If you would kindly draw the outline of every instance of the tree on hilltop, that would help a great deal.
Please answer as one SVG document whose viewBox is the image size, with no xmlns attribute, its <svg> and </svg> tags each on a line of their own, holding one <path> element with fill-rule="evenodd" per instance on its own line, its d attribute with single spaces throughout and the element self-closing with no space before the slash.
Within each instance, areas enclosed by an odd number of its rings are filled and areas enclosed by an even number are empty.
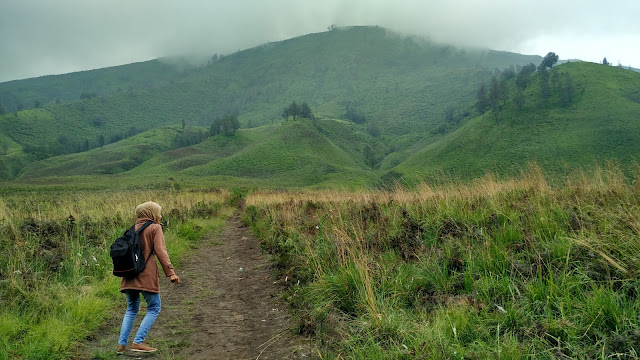
<svg viewBox="0 0 640 360">
<path fill-rule="evenodd" d="M 517 109 L 521 111 L 525 104 L 525 99 L 523 91 L 520 87 L 517 87 L 515 96 L 514 97 L 514 103 Z"/>
<path fill-rule="evenodd" d="M 238 119 L 236 115 L 227 115 L 227 116 L 223 118 L 222 127 L 223 133 L 228 136 L 235 134 L 236 131 L 240 128 L 240 124 Z"/>
<path fill-rule="evenodd" d="M 306 118 L 312 120 L 316 119 L 315 118 L 308 104 L 304 102 L 299 106 L 294 100 L 290 105 L 283 110 L 282 116 L 286 121 L 291 116 L 295 121 L 297 117 Z"/>
<path fill-rule="evenodd" d="M 302 119 L 303 118 L 314 120 L 314 116 L 309 106 L 306 102 L 303 102 L 300 106 L 299 111 L 299 115 Z"/>
<path fill-rule="evenodd" d="M 240 128 L 240 124 L 238 119 L 236 115 L 228 115 L 214 120 L 210 127 L 209 133 L 212 137 L 221 133 L 227 136 L 234 135 L 236 131 Z"/>
<path fill-rule="evenodd" d="M 605 56 L 602 62 L 603 65 L 607 65 L 608 66 L 612 64 L 608 62 L 606 57 Z"/>
<path fill-rule="evenodd" d="M 486 87 L 483 83 L 481 85 L 477 92 L 477 97 L 476 108 L 481 114 L 485 113 L 489 106 L 489 101 L 487 97 L 487 92 Z"/>
<path fill-rule="evenodd" d="M 500 112 L 508 99 L 508 92 L 506 82 L 507 81 L 503 79 L 499 81 L 497 77 L 493 76 L 491 82 L 491 86 L 489 92 L 488 100 L 490 108 L 494 113 L 495 118 L 497 120 Z"/>
<path fill-rule="evenodd" d="M 550 91 L 549 80 L 549 73 L 546 67 L 543 67 L 539 69 L 540 84 L 540 97 L 542 101 L 539 105 L 543 105 L 547 103 L 546 102 L 551 93 Z"/>
<path fill-rule="evenodd" d="M 300 109 L 296 102 L 294 100 L 290 105 L 283 110 L 282 117 L 286 120 L 288 120 L 289 116 L 293 116 L 293 120 L 295 120 L 299 113 Z"/>
<path fill-rule="evenodd" d="M 562 78 L 560 82 L 559 92 L 559 96 L 562 106 L 568 106 L 572 102 L 575 94 L 575 87 L 572 79 L 568 73 L 563 73 Z"/>
<path fill-rule="evenodd" d="M 559 56 L 554 52 L 549 52 L 543 59 L 539 67 L 539 69 L 545 68 L 552 68 L 554 64 L 556 64 L 559 58 Z"/>
<path fill-rule="evenodd" d="M 528 64 L 530 65 L 523 66 L 517 76 L 516 80 L 516 84 L 520 89 L 524 90 L 529 85 L 530 79 L 530 75 L 536 70 L 536 66 L 532 63 Z"/>
</svg>

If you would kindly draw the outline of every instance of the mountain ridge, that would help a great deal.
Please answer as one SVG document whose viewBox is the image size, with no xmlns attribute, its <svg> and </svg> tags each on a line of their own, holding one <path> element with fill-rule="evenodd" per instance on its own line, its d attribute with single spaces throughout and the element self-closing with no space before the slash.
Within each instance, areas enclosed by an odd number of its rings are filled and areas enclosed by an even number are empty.
<svg viewBox="0 0 640 360">
<path fill-rule="evenodd" d="M 501 165 L 509 162 L 503 154 L 474 159 L 478 151 L 488 151 L 486 141 L 478 140 L 478 135 L 497 137 L 490 127 L 506 126 L 503 122 L 481 121 L 478 117 L 492 117 L 492 111 L 482 115 L 474 107 L 478 87 L 510 71 L 515 74 L 522 65 L 539 62 L 542 58 L 505 52 L 462 49 L 414 37 L 405 37 L 378 27 L 354 27 L 313 34 L 263 45 L 211 60 L 209 65 L 178 74 L 170 74 L 149 86 L 94 96 L 69 103 L 47 104 L 39 108 L 13 112 L 0 116 L 0 141 L 6 146 L 7 154 L 0 156 L 0 178 L 33 181 L 41 177 L 90 176 L 111 173 L 117 178 L 140 177 L 145 171 L 159 177 L 203 178 L 229 177 L 260 185 L 260 175 L 272 186 L 313 186 L 324 183 L 339 183 L 339 173 L 343 171 L 350 184 L 374 185 L 384 179 L 398 175 L 410 179 L 441 171 L 455 171 L 462 177 L 476 176 L 489 169 L 505 172 L 513 171 Z M 636 72 L 619 76 L 612 67 L 574 62 L 554 67 L 549 74 L 570 73 L 579 87 L 597 88 L 597 78 L 610 79 L 613 87 L 625 87 L 625 93 L 611 91 L 601 94 L 622 108 L 619 112 L 606 103 L 590 111 L 593 116 L 619 113 L 627 119 L 634 118 L 639 94 L 633 92 Z M 554 92 L 549 106 L 537 108 L 538 74 L 529 75 L 534 83 L 524 92 L 528 105 L 525 112 L 514 111 L 515 82 L 509 79 L 509 98 L 500 116 L 516 118 L 544 117 L 549 121 L 561 121 L 566 112 L 586 113 L 588 103 L 577 100 L 569 107 L 559 105 L 558 95 Z M 243 128 L 234 136 L 204 137 L 208 127 L 217 117 L 236 113 Z M 303 120 L 302 129 L 280 117 L 281 110 L 293 100 L 310 104 L 316 120 Z M 299 132 L 300 152 L 288 149 L 279 134 L 281 127 Z M 270 172 L 255 162 L 253 168 L 263 172 L 243 173 L 233 170 L 261 157 L 277 171 Z M 309 136 L 330 157 L 313 155 L 313 146 L 303 144 Z M 525 166 L 522 160 L 536 159 L 520 147 L 514 166 Z M 631 141 L 609 153 L 618 158 L 624 149 L 635 151 Z M 164 143 L 152 139 L 154 129 L 164 129 Z M 300 166 L 283 165 L 292 155 L 303 159 Z M 586 159 L 606 148 L 599 140 Z M 187 145 L 177 139 L 191 136 L 200 139 Z M 142 150 L 136 147 L 137 141 L 156 144 Z M 306 167 L 310 162 L 324 168 L 318 171 Z M 298 171 L 301 180 L 285 175 Z M 519 134 L 510 134 L 521 143 L 526 143 Z M 119 161 L 106 161 L 109 156 L 121 156 Z M 571 166 L 584 166 L 586 161 L 574 161 Z M 271 140 L 270 146 L 259 139 L 261 135 Z M 252 159 L 242 156 L 243 145 Z M 627 133 L 636 136 L 635 129 L 627 128 Z M 525 126 L 521 132 L 536 131 Z M 132 156 L 127 152 L 140 152 L 140 156 Z M 275 144 L 284 146 L 276 151 Z"/>
</svg>

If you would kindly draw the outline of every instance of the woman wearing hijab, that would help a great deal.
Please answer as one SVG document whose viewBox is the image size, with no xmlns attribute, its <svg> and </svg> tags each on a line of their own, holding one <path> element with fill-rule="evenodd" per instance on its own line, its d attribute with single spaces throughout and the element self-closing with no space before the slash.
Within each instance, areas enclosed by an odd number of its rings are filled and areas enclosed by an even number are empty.
<svg viewBox="0 0 640 360">
<path fill-rule="evenodd" d="M 131 330 L 140 305 L 140 293 L 144 297 L 147 307 L 147 311 L 133 340 L 130 350 L 138 352 L 153 352 L 157 350 L 145 344 L 145 339 L 151 327 L 155 321 L 161 309 L 161 303 L 159 291 L 159 275 L 156 257 L 160 261 L 164 274 L 174 283 L 179 283 L 179 278 L 175 273 L 167 252 L 161 225 L 159 223 L 161 219 L 161 207 L 156 203 L 150 201 L 136 206 L 135 212 L 137 219 L 135 225 L 136 230 L 149 221 L 154 222 L 140 233 L 141 248 L 145 259 L 147 260 L 145 269 L 132 279 L 122 278 L 120 291 L 126 294 L 127 307 L 122 324 L 116 352 L 120 354 L 125 352 Z"/>
</svg>

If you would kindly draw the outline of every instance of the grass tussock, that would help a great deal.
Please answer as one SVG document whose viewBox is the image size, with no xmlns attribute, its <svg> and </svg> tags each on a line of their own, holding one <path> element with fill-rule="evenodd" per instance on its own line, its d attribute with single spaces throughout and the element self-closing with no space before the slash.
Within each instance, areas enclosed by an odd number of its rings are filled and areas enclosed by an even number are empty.
<svg viewBox="0 0 640 360">
<path fill-rule="evenodd" d="M 163 220 L 167 247 L 174 263 L 179 263 L 181 256 L 191 249 L 203 233 L 223 224 L 219 219 L 228 213 L 224 205 L 230 196 L 228 191 L 205 192 L 133 191 L 12 193 L 4 194 L 0 200 L 0 359 L 59 359 L 73 357 L 84 340 L 100 326 L 113 308 L 119 294 L 119 279 L 111 275 L 112 266 L 109 251 L 110 244 L 135 222 L 134 209 L 137 204 L 150 200 L 158 202 L 163 208 Z"/>
<path fill-rule="evenodd" d="M 296 310 L 299 333 L 314 335 L 323 345 L 325 358 L 431 358 L 435 359 L 536 358 L 637 358 L 640 345 L 638 283 L 640 268 L 640 185 L 613 166 L 567 176 L 562 184 L 549 185 L 539 167 L 532 166 L 515 179 L 500 181 L 489 175 L 472 182 L 437 186 L 424 183 L 414 190 L 373 191 L 259 192 L 247 195 L 245 220 L 254 227 L 288 284 L 287 298 Z"/>
</svg>

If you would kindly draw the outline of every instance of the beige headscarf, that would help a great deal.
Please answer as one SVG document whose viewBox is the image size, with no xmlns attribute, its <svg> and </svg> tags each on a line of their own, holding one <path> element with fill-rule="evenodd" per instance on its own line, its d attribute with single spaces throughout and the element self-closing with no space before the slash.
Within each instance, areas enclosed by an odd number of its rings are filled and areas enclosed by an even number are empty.
<svg viewBox="0 0 640 360">
<path fill-rule="evenodd" d="M 157 203 L 150 201 L 144 203 L 137 206 L 135 210 L 136 217 L 139 219 L 142 218 L 149 218 L 156 222 L 160 222 L 161 211 L 161 207 Z"/>
</svg>

